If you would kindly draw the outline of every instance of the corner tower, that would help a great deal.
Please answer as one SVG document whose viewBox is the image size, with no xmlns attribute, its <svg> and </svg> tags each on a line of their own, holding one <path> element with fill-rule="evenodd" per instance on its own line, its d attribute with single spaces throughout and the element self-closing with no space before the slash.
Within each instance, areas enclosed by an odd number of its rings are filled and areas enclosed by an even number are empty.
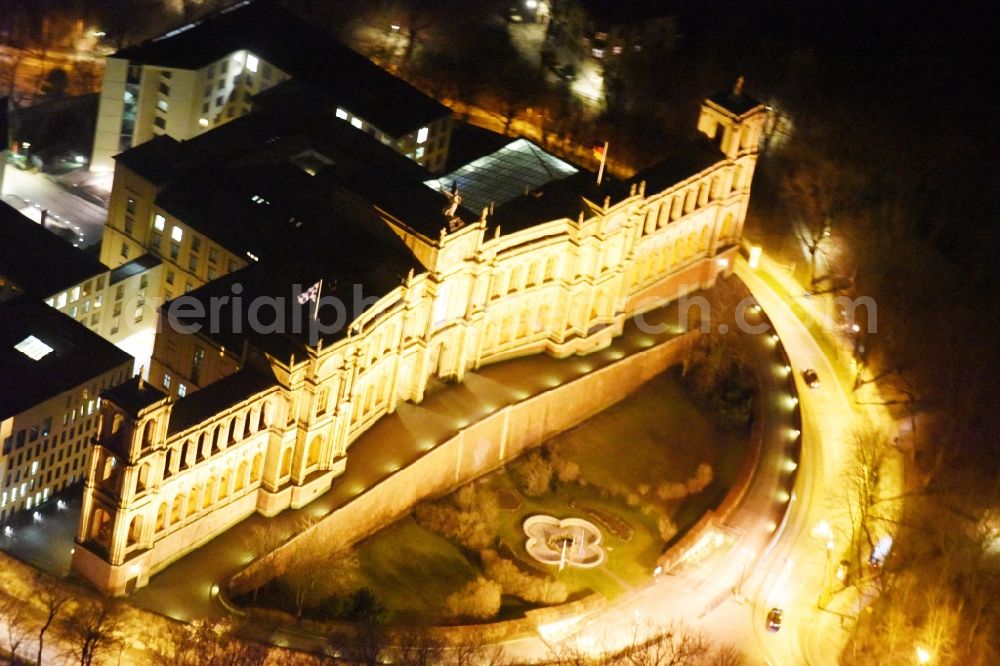
<svg viewBox="0 0 1000 666">
<path fill-rule="evenodd" d="M 704 100 L 701 107 L 697 129 L 716 143 L 728 159 L 735 159 L 742 153 L 756 153 L 761 139 L 766 109 L 762 103 L 744 93 L 744 79 L 741 75 L 737 80 L 732 90 L 718 93 Z"/>
<path fill-rule="evenodd" d="M 171 407 L 168 396 L 146 383 L 138 376 L 103 393 L 98 435 L 89 460 L 80 521 L 71 567 L 104 591 L 131 590 L 146 583 L 148 572 L 142 554 L 151 547 L 153 526 L 145 524 L 146 505 L 163 475 L 163 449 Z"/>
</svg>

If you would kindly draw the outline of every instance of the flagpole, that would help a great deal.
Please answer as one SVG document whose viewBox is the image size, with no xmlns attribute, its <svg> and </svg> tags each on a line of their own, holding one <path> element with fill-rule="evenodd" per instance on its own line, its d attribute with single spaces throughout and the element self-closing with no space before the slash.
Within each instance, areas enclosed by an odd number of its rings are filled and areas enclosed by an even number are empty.
<svg viewBox="0 0 1000 666">
<path fill-rule="evenodd" d="M 318 288 L 316 294 L 316 303 L 313 315 L 313 319 L 318 321 L 318 310 L 319 306 L 323 280 L 322 281 L 322 277 L 318 284 Z"/>
<path fill-rule="evenodd" d="M 606 160 L 609 143 L 608 141 L 605 141 L 601 157 L 601 160 L 599 170 L 597 177 L 597 185 L 601 185 L 605 168 L 605 164 Z"/>
</svg>

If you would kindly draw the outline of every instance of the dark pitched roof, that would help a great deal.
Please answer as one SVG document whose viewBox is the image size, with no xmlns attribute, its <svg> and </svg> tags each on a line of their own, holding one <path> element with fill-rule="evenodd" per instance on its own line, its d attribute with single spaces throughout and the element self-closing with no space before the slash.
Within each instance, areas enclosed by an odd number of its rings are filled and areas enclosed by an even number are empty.
<svg viewBox="0 0 1000 666">
<path fill-rule="evenodd" d="M 113 403 L 132 416 L 137 416 L 140 411 L 166 398 L 165 394 L 147 382 L 141 381 L 138 376 L 134 376 L 124 382 L 101 393 L 101 397 Z"/>
<path fill-rule="evenodd" d="M 737 88 L 727 91 L 723 91 L 710 96 L 709 100 L 737 116 L 740 116 L 757 107 L 762 105 L 762 102 L 741 91 L 737 92 Z"/>
<path fill-rule="evenodd" d="M 37 297 L 46 298 L 108 270 L 105 266 L 84 251 L 43 228 L 7 204 L 0 202 L 0 274 L 17 285 L 27 293 Z"/>
<path fill-rule="evenodd" d="M 265 0 L 244 2 L 156 38 L 116 53 L 114 57 L 151 65 L 187 69 L 198 69 L 237 51 L 246 50 L 273 64 L 296 79 L 309 81 L 322 90 L 334 104 L 341 106 L 394 136 L 401 136 L 423 125 L 450 114 L 450 110 L 399 78 L 393 76 L 360 54 L 339 43 L 326 32 Z"/>
<path fill-rule="evenodd" d="M 631 178 L 629 182 L 638 183 L 646 180 L 646 194 L 650 195 L 665 189 L 699 173 L 716 163 L 726 158 L 719 148 L 702 137 L 699 138 L 684 145 L 684 149 L 639 172 Z"/>
<path fill-rule="evenodd" d="M 185 430 L 207 419 L 225 409 L 272 387 L 277 385 L 277 381 L 270 371 L 264 373 L 248 366 L 204 388 L 176 401 L 172 408 L 168 428 L 168 436 Z"/>
<path fill-rule="evenodd" d="M 0 419 L 10 417 L 58 395 L 88 382 L 97 376 L 118 366 L 132 361 L 129 355 L 73 319 L 29 296 L 23 295 L 0 303 Z M 52 350 L 35 360 L 14 347 L 31 336 Z"/>
<path fill-rule="evenodd" d="M 154 138 L 115 156 L 117 162 L 124 165 L 150 182 L 155 185 L 161 185 L 168 181 L 175 175 L 176 171 L 183 163 L 183 155 L 178 149 L 181 143 L 166 134 L 154 137 Z"/>
</svg>

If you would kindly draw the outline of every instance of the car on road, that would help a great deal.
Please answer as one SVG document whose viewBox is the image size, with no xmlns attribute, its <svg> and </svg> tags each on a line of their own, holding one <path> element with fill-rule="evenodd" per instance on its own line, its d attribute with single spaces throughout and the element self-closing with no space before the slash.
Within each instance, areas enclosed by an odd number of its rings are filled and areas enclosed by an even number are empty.
<svg viewBox="0 0 1000 666">
<path fill-rule="evenodd" d="M 806 385 L 813 389 L 820 387 L 820 382 L 817 374 L 815 370 L 811 368 L 808 368 L 803 371 L 802 375 Z"/>
<path fill-rule="evenodd" d="M 782 620 L 783 610 L 779 608 L 771 608 L 767 615 L 766 628 L 771 632 L 776 632 L 781 628 Z"/>
<path fill-rule="evenodd" d="M 572 64 L 562 65 L 557 64 L 551 68 L 555 75 L 562 81 L 572 81 L 575 77 L 575 68 Z"/>
</svg>

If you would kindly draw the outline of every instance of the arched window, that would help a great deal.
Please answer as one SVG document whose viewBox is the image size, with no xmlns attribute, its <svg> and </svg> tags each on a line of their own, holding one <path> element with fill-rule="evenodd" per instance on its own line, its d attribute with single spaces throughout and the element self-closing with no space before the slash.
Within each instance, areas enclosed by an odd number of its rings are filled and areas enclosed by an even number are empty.
<svg viewBox="0 0 1000 666">
<path fill-rule="evenodd" d="M 172 466 L 176 457 L 176 453 L 175 449 L 171 448 L 167 449 L 165 458 L 164 467 L 164 478 L 167 478 L 173 474 Z"/>
<path fill-rule="evenodd" d="M 227 436 L 227 441 L 230 445 L 236 442 L 236 418 L 235 416 L 230 419 L 228 427 Z"/>
<path fill-rule="evenodd" d="M 311 467 L 319 464 L 323 440 L 322 436 L 316 436 L 310 445 L 307 460 L 307 465 Z"/>
<path fill-rule="evenodd" d="M 183 518 L 183 504 L 185 497 L 183 494 L 178 494 L 174 499 L 171 506 L 170 521 L 171 525 L 175 524 Z"/>
<path fill-rule="evenodd" d="M 291 470 L 292 453 L 292 449 L 288 448 L 283 452 L 282 458 L 280 476 L 284 477 L 289 475 Z"/>
<path fill-rule="evenodd" d="M 221 477 L 219 483 L 216 496 L 216 501 L 219 502 L 223 501 L 229 493 L 229 488 L 231 476 L 231 472 L 227 469 Z"/>
<path fill-rule="evenodd" d="M 91 539 L 92 539 L 107 546 L 110 538 L 110 529 L 111 521 L 110 514 L 104 509 L 99 507 L 93 512 L 91 523 Z"/>
<path fill-rule="evenodd" d="M 217 424 L 214 429 L 213 436 L 213 451 L 221 451 L 225 449 L 226 443 L 223 438 L 223 433 L 221 424 Z"/>
<path fill-rule="evenodd" d="M 198 435 L 196 456 L 197 456 L 196 460 L 200 461 L 211 455 L 211 443 L 206 432 L 202 432 Z"/>
<path fill-rule="evenodd" d="M 235 491 L 239 491 L 243 490 L 247 482 L 248 465 L 246 460 L 240 461 L 237 471 L 235 481 Z"/>
<path fill-rule="evenodd" d="M 267 419 L 269 418 L 270 406 L 270 402 L 265 402 L 261 407 L 258 417 L 258 425 L 257 430 L 261 431 L 267 428 Z"/>
<path fill-rule="evenodd" d="M 253 434 L 251 426 L 253 420 L 251 411 L 247 411 L 244 415 L 243 439 L 247 439 Z"/>
<path fill-rule="evenodd" d="M 141 535 L 142 527 L 142 516 L 137 514 L 131 519 L 128 530 L 127 541 L 127 546 L 132 546 L 138 543 Z"/>
<path fill-rule="evenodd" d="M 151 444 L 153 435 L 153 430 L 155 426 L 155 420 L 151 419 L 145 423 L 142 434 L 141 447 L 143 449 L 149 448 Z"/>
<path fill-rule="evenodd" d="M 216 477 L 210 477 L 205 485 L 202 497 L 202 509 L 207 509 L 211 506 L 213 499 L 213 490 L 216 484 Z"/>
<path fill-rule="evenodd" d="M 148 463 L 143 463 L 139 468 L 137 476 L 136 487 L 136 492 L 139 493 L 144 492 L 147 488 L 149 483 L 150 467 Z"/>
<path fill-rule="evenodd" d="M 154 531 L 158 533 L 164 530 L 166 526 L 167 513 L 168 509 L 166 503 L 161 503 L 158 509 L 156 517 L 155 527 Z"/>
<path fill-rule="evenodd" d="M 192 487 L 187 505 L 187 516 L 194 515 L 198 510 L 198 504 L 199 494 L 201 490 L 201 486 L 196 484 Z"/>
<path fill-rule="evenodd" d="M 254 457 L 252 462 L 250 482 L 253 483 L 260 481 L 262 470 L 262 455 L 258 452 Z"/>
</svg>

